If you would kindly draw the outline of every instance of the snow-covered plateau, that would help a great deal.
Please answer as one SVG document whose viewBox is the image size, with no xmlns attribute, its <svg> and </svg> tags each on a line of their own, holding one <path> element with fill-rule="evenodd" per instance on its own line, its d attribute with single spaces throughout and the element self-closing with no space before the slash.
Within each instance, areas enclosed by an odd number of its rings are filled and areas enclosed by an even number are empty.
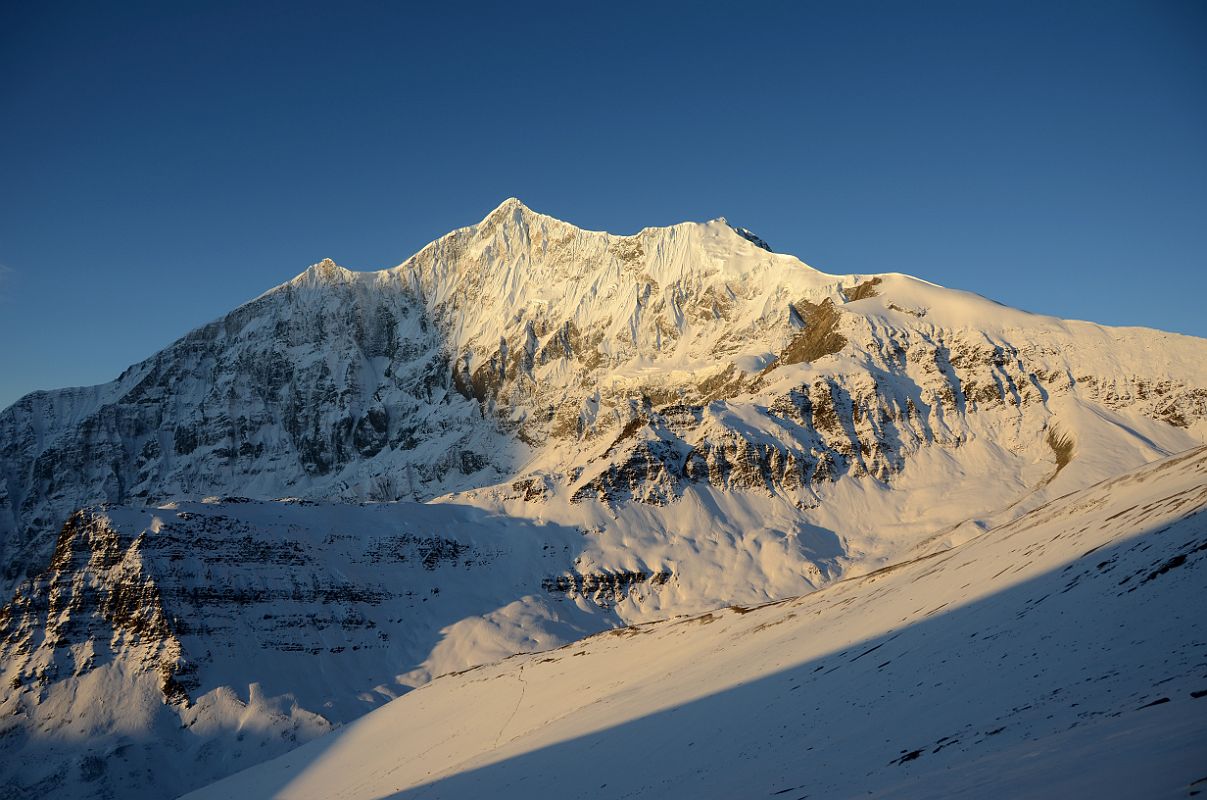
<svg viewBox="0 0 1207 800">
<path fill-rule="evenodd" d="M 1019 590 L 1015 578 L 979 576 L 1024 563 L 993 545 L 1037 515 L 1054 514 L 1114 547 L 1155 532 L 1094 517 L 1125 485 L 1139 506 L 1163 502 L 1165 482 L 1204 482 L 1200 459 L 1167 461 L 1207 440 L 1207 341 L 1148 329 L 1114 328 L 1035 315 L 897 273 L 829 276 L 722 220 L 646 229 L 629 237 L 581 230 L 508 200 L 478 224 L 446 234 L 394 269 L 355 274 L 325 260 L 99 386 L 33 393 L 0 413 L 0 589 L 9 600 L 0 612 L 0 795 L 16 797 L 174 797 L 316 740 L 242 787 L 373 797 L 422 784 L 453 794 L 542 773 L 540 757 L 582 758 L 573 742 L 598 742 L 632 778 L 656 769 L 608 737 L 653 734 L 683 708 L 700 718 L 773 695 L 736 693 L 725 651 L 745 652 L 747 682 L 768 687 L 778 663 L 822 663 L 844 648 L 895 631 L 939 630 L 934 648 L 913 650 L 915 679 L 987 658 L 955 634 L 959 608 L 989 607 Z M 785 719 L 782 746 L 823 747 L 791 726 L 801 723 L 855 749 L 803 764 L 858 765 L 847 786 L 916 794 L 918 769 L 965 752 L 968 782 L 985 750 L 953 747 L 888 768 L 852 743 L 867 739 L 867 716 L 836 723 L 835 702 L 871 713 L 912 703 L 901 674 L 888 671 L 818 683 L 799 721 Z M 530 695 L 573 719 L 543 738 L 501 730 L 492 745 L 459 729 L 509 703 L 521 725 L 546 725 L 516 704 L 509 677 L 473 690 L 483 670 L 549 671 L 538 656 L 502 661 L 518 653 L 549 651 L 610 630 L 581 644 L 592 667 Z M 1114 621 L 1091 601 L 1076 608 L 1082 626 L 1135 625 L 1180 598 L 1200 612 L 1186 585 L 1205 588 L 1196 552 L 1120 601 L 1132 616 Z M 1048 600 L 1027 618 L 1027 637 L 1071 674 L 1108 654 L 1127 687 L 1151 675 L 1134 671 L 1126 637 L 1073 651 Z M 975 557 L 975 565 L 925 583 L 947 606 L 925 619 L 873 601 L 884 578 Z M 735 633 L 747 622 L 850 595 L 865 617 L 785 625 L 796 645 Z M 747 733 L 700 742 L 695 768 L 746 758 Z M 669 796 L 762 796 L 685 777 L 657 790 Z M 600 791 L 553 769 L 577 792 L 640 796 L 654 785 L 602 779 Z M 1037 581 L 1080 555 L 1041 543 L 1052 555 L 1025 560 Z M 991 741 L 1005 749 L 1057 732 L 1020 725 Z M 1106 743 L 1095 750 L 1089 722 L 1059 736 L 1114 763 Z M 971 694 L 953 695 L 969 715 L 988 715 L 1015 695 L 1003 688 L 982 711 Z M 345 743 L 380 735 L 380 761 L 356 761 Z M 577 679 L 624 697 L 587 709 Z M 682 657 L 643 642 L 667 642 L 696 629 Z M 797 794 L 844 795 L 836 765 L 827 784 Z M 871 726 L 908 738 L 919 730 L 876 719 Z M 425 716 L 424 696 L 463 720 Z M 1106 499 L 1074 503 L 1092 485 Z M 700 678 L 671 690 L 698 663 Z M 928 688 L 925 702 L 950 702 Z"/>
</svg>

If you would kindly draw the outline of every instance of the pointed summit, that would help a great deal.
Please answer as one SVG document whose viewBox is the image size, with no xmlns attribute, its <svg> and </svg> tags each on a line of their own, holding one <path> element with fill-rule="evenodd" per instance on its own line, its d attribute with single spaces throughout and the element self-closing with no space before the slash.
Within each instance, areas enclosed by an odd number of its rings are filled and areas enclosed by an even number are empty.
<svg viewBox="0 0 1207 800">
<path fill-rule="evenodd" d="M 517 209 L 522 210 L 530 210 L 520 199 L 514 196 L 512 196 L 507 198 L 498 205 L 495 210 L 490 213 L 493 213 L 503 210 L 508 210 L 508 211 Z"/>
<path fill-rule="evenodd" d="M 338 265 L 331 258 L 326 258 L 309 267 L 289 282 L 290 284 L 311 286 L 320 285 L 328 285 L 346 281 L 348 277 L 354 273 Z"/>
<path fill-rule="evenodd" d="M 513 196 L 507 198 L 488 214 L 480 223 L 480 227 L 512 221 L 520 222 L 524 217 L 534 213 L 520 200 Z"/>
</svg>

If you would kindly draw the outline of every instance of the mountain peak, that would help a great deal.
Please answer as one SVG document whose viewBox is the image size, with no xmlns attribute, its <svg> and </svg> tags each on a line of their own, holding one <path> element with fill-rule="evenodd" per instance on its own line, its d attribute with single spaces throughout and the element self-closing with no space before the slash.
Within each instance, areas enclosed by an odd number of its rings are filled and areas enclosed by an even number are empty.
<svg viewBox="0 0 1207 800">
<path fill-rule="evenodd" d="M 312 265 L 292 280 L 289 284 L 311 286 L 345 282 L 354 273 L 340 266 L 330 258 L 325 258 L 317 263 Z"/>
<path fill-rule="evenodd" d="M 480 227 L 512 221 L 518 222 L 523 220 L 526 216 L 530 216 L 535 213 L 520 200 L 513 196 L 507 198 L 483 218 Z"/>
<path fill-rule="evenodd" d="M 505 210 L 509 211 L 516 210 L 531 210 L 518 198 L 514 196 L 510 196 L 501 202 L 491 213 Z"/>
</svg>

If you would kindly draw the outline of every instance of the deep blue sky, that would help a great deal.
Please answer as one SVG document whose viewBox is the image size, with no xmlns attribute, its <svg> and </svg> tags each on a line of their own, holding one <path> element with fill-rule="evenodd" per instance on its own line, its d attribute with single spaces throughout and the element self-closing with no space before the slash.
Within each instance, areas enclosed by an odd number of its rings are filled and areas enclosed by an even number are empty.
<svg viewBox="0 0 1207 800">
<path fill-rule="evenodd" d="M 478 219 L 507 196 L 584 227 L 629 234 L 645 226 L 725 216 L 818 268 L 834 272 L 903 271 L 1035 311 L 1207 335 L 1207 4 L 1200 2 L 1028 2 L 738 3 L 722 3 L 153 3 L 4 3 L 0 25 L 0 408 L 29 390 L 104 381 L 188 331 L 328 256 L 353 270 L 394 266 L 434 237 Z"/>
</svg>

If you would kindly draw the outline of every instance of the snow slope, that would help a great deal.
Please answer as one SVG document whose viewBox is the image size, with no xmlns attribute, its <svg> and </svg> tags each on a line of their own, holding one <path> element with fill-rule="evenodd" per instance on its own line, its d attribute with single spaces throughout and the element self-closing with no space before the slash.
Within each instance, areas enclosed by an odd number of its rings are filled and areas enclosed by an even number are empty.
<svg viewBox="0 0 1207 800">
<path fill-rule="evenodd" d="M 332 734 L 187 797 L 419 798 L 574 796 L 589 797 L 899 797 L 1010 796 L 1182 797 L 1201 789 L 1207 774 L 1207 624 L 1202 602 L 1207 576 L 1207 448 L 1196 449 L 1057 500 L 959 547 L 838 584 L 802 598 L 619 629 L 549 652 L 515 656 L 498 664 L 439 679 Z"/>
</svg>

